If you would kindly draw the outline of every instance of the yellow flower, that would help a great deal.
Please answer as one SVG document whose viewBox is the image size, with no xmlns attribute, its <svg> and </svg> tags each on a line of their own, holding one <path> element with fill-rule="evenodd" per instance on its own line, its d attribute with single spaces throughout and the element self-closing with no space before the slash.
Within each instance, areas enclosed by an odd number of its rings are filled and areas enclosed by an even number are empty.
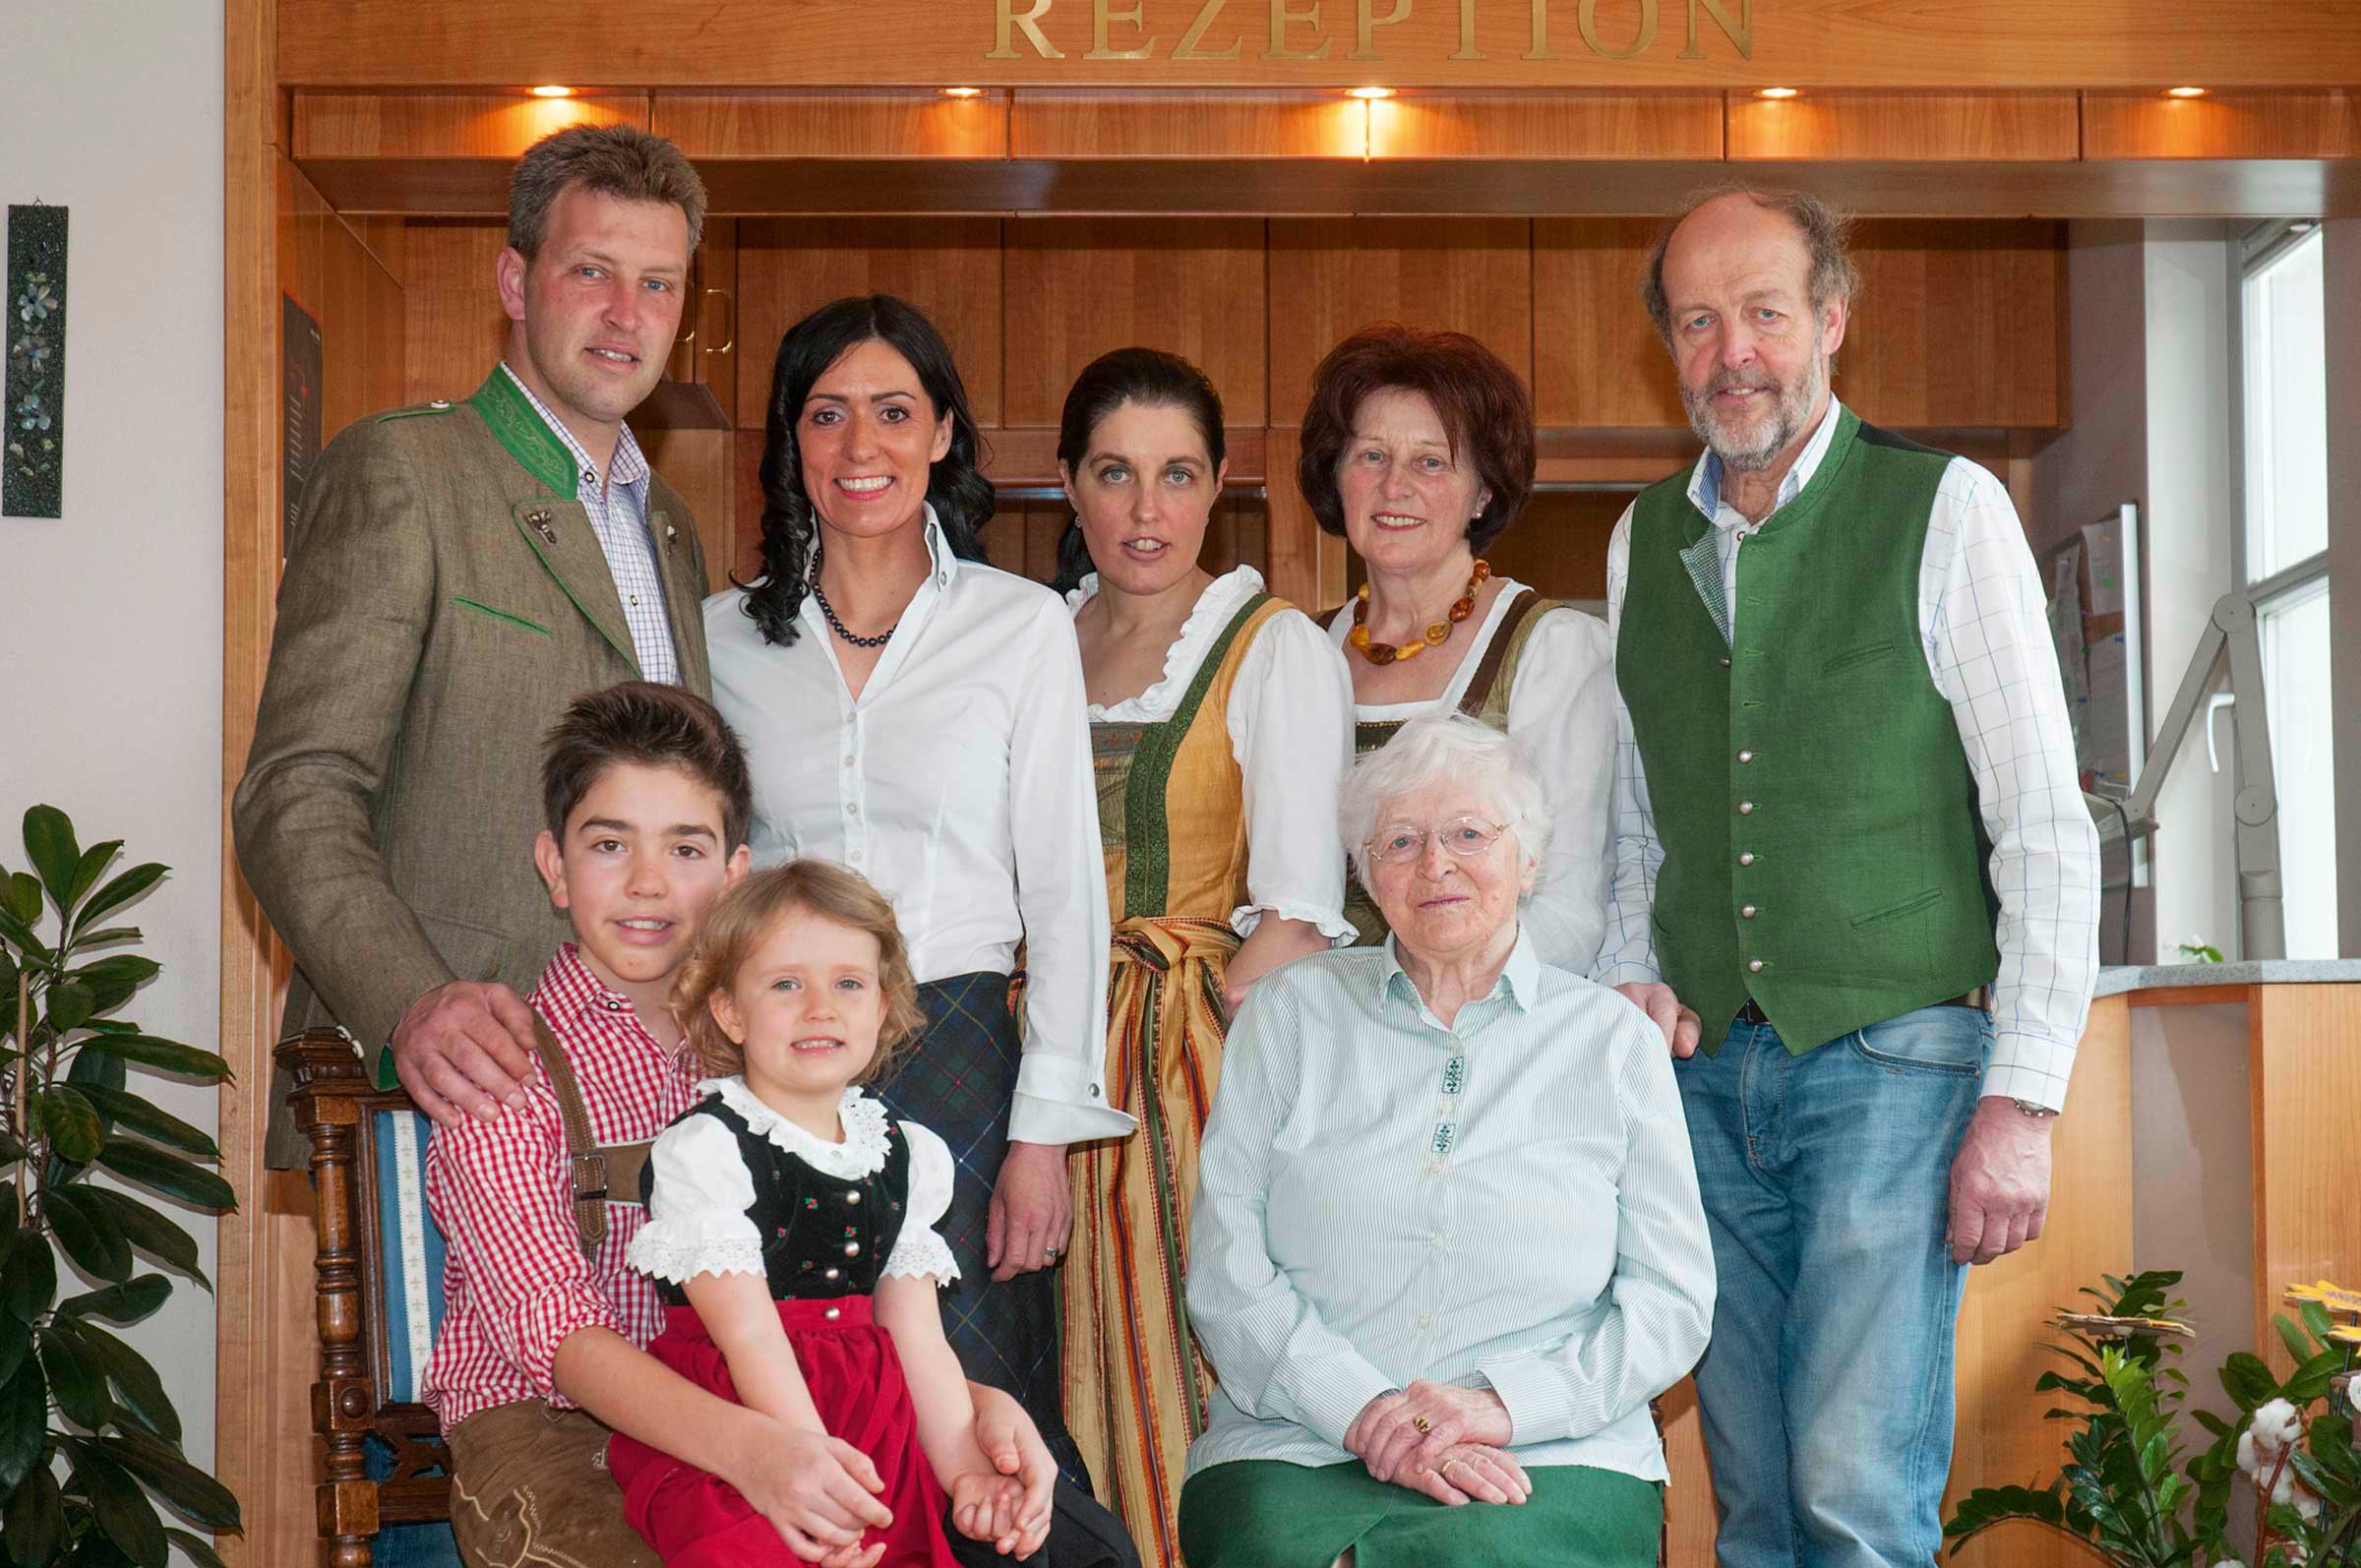
<svg viewBox="0 0 2361 1568">
<path fill-rule="evenodd" d="M 2283 1299 L 2291 1303 L 2309 1301 L 2321 1304 L 2332 1314 L 2361 1316 L 2361 1293 L 2322 1280 L 2308 1286 L 2292 1285 L 2286 1289 Z"/>
</svg>

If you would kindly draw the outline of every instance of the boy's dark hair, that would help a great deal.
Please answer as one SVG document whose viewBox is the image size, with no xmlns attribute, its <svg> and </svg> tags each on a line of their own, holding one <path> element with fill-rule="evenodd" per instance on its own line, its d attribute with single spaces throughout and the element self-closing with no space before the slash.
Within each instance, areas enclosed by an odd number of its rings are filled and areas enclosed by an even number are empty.
<svg viewBox="0 0 2361 1568">
<path fill-rule="evenodd" d="M 678 767 L 715 792 L 722 799 L 725 855 L 747 841 L 752 813 L 751 784 L 745 754 L 736 736 L 711 703 L 676 686 L 634 680 L 576 697 L 545 737 L 542 781 L 544 814 L 550 832 L 563 843 L 569 816 L 608 768 L 620 763 Z"/>
</svg>

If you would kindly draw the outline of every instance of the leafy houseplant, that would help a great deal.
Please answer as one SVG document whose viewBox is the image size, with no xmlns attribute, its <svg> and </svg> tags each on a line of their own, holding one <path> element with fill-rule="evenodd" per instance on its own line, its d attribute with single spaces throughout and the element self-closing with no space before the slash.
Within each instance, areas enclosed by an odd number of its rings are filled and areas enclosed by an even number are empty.
<svg viewBox="0 0 2361 1568">
<path fill-rule="evenodd" d="M 1944 1530 L 1954 1554 L 1977 1534 L 2008 1520 L 2027 1520 L 2072 1536 L 2118 1568 L 2240 1568 L 2226 1538 L 2230 1492 L 2243 1475 L 2256 1487 L 2262 1535 L 2250 1559 L 2256 1568 L 2355 1568 L 2361 1558 L 2361 1459 L 2353 1447 L 2352 1357 L 2361 1347 L 2361 1330 L 2335 1323 L 2332 1310 L 2361 1316 L 2361 1297 L 2327 1287 L 2297 1288 L 2303 1325 L 2276 1318 L 2295 1368 L 2282 1384 L 2260 1357 L 2243 1352 L 2229 1356 L 2218 1376 L 2241 1416 L 2232 1423 L 2202 1410 L 2189 1413 L 2214 1442 L 2183 1467 L 2175 1423 L 2187 1396 L 2187 1378 L 2164 1358 L 2180 1353 L 2167 1339 L 2190 1331 L 2165 1317 L 2183 1304 L 2167 1297 L 2182 1274 L 2156 1270 L 2082 1293 L 2101 1302 L 2100 1314 L 2060 1314 L 2058 1324 L 2079 1349 L 2051 1346 L 2074 1369 L 2042 1373 L 2035 1391 L 2066 1393 L 2083 1407 L 2047 1413 L 2082 1424 L 2066 1441 L 2070 1462 L 2046 1487 L 1978 1488 L 1965 1497 Z"/>
<path fill-rule="evenodd" d="M 212 1138 L 126 1088 L 128 1062 L 214 1084 L 230 1076 L 221 1055 L 148 1034 L 118 1013 L 161 966 L 125 949 L 142 938 L 136 927 L 101 925 L 166 874 L 163 865 L 139 864 L 103 881 L 121 841 L 81 848 L 66 814 L 39 805 L 24 815 L 23 842 L 32 873 L 0 871 L 0 1489 L 6 1557 L 19 1568 L 161 1568 L 173 1543 L 199 1564 L 219 1564 L 209 1540 L 160 1517 L 156 1499 L 183 1520 L 214 1532 L 240 1529 L 237 1499 L 183 1456 L 181 1422 L 150 1361 L 100 1324 L 131 1325 L 155 1312 L 175 1288 L 167 1273 L 139 1270 L 150 1259 L 209 1290 L 191 1235 L 151 1203 L 86 1179 L 93 1170 L 210 1214 L 235 1208 L 231 1186 L 203 1163 L 219 1161 Z M 76 1276 L 57 1267 L 57 1252 L 98 1288 L 78 1292 Z"/>
</svg>

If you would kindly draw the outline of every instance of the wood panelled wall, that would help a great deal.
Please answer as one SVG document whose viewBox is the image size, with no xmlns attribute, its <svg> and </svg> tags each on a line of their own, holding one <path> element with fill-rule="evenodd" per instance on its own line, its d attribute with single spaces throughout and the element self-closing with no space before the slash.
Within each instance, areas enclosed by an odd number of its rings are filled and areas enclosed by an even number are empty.
<svg viewBox="0 0 2361 1568">
<path fill-rule="evenodd" d="M 735 430 L 636 427 L 652 458 L 696 510 L 715 579 L 756 571 L 760 506 L 757 474 L 776 342 L 803 313 L 846 293 L 894 292 L 928 311 L 951 345 L 1001 484 L 1034 487 L 1055 483 L 1054 431 L 1070 381 L 1098 353 L 1136 342 L 1172 349 L 1203 365 L 1224 395 L 1236 486 L 1208 545 L 1208 560 L 1263 565 L 1282 593 L 1329 604 L 1348 584 L 1343 551 L 1310 531 L 1293 481 L 1295 436 L 1317 360 L 1350 331 L 1384 320 L 1470 332 L 1502 356 L 1531 385 L 1543 433 L 1544 495 L 1499 549 L 1503 564 L 1554 592 L 1591 599 L 1603 594 L 1604 537 L 1622 504 L 1617 496 L 1549 489 L 1565 482 L 1642 482 L 1672 470 L 1693 451 L 1667 361 L 1641 307 L 1636 286 L 1656 226 L 1644 218 L 922 217 L 715 218 L 699 259 L 700 294 L 675 373 L 706 379 Z M 2012 433 L 2050 431 L 2066 423 L 2062 225 L 2046 220 L 1889 220 L 1862 224 L 1854 248 L 1865 281 L 1838 372 L 1838 391 L 1868 419 L 1903 430 L 1937 432 L 2000 466 Z M 407 398 L 465 395 L 500 351 L 507 326 L 488 284 L 503 231 L 484 220 L 409 220 L 405 240 Z M 1065 513 L 1056 502 L 1015 502 L 986 535 L 995 562 L 1046 578 Z"/>
</svg>

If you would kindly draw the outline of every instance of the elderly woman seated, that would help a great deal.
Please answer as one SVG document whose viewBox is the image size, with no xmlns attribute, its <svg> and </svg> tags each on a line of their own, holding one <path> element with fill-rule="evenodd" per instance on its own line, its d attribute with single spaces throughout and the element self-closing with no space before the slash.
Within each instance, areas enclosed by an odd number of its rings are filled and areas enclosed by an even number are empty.
<svg viewBox="0 0 2361 1568">
<path fill-rule="evenodd" d="M 1413 720 L 1350 775 L 1339 810 L 1360 876 L 1391 926 L 1387 945 L 1306 956 L 1266 976 L 1236 1019 L 1202 1155 L 1186 1286 L 1192 1326 L 1217 1374 L 1208 1428 L 1191 1448 L 1179 1524 L 1190 1568 L 1327 1568 L 1348 1551 L 1357 1568 L 1465 1564 L 1637 1568 L 1656 1562 L 1665 1469 L 1648 1402 L 1688 1372 L 1707 1345 L 1715 1275 L 1682 1111 L 1663 1037 L 1616 994 L 1539 963 L 1518 919 L 1550 834 L 1545 791 L 1514 740 L 1459 715 Z"/>
</svg>

